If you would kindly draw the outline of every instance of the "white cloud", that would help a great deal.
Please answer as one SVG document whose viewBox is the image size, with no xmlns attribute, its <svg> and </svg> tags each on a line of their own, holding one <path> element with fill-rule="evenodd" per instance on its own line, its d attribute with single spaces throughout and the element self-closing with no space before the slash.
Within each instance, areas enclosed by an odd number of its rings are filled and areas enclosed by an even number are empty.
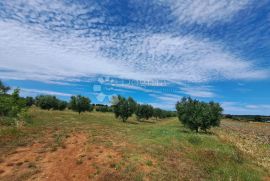
<svg viewBox="0 0 270 181">
<path fill-rule="evenodd" d="M 45 95 L 53 95 L 57 96 L 70 97 L 73 95 L 71 94 L 70 94 L 59 92 L 44 90 L 34 89 L 20 88 L 20 89 L 22 96 L 30 96 Z"/>
<path fill-rule="evenodd" d="M 156 108 L 160 108 L 166 110 L 175 110 L 175 103 L 171 102 L 167 101 L 169 102 L 163 102 L 159 103 L 153 102 L 155 103 L 148 103 L 151 105 Z"/>
<path fill-rule="evenodd" d="M 181 100 L 182 96 L 176 94 L 166 93 L 153 93 L 155 94 L 150 94 L 151 97 L 153 97 L 159 101 L 157 102 L 155 102 L 149 103 L 155 107 L 157 107 L 167 110 L 174 110 L 175 108 L 176 103 Z"/>
<path fill-rule="evenodd" d="M 125 84 L 112 84 L 113 87 L 123 88 L 125 89 L 138 91 L 150 93 L 157 92 L 156 90 L 152 90 L 145 88 L 147 87 L 142 87 L 137 85 Z"/>
<path fill-rule="evenodd" d="M 216 96 L 214 92 L 213 92 L 211 87 L 207 86 L 192 86 L 190 87 L 186 87 L 180 88 L 185 94 L 196 97 L 205 98 L 209 98 L 214 97 Z"/>
<path fill-rule="evenodd" d="M 247 7 L 253 0 L 172 0 L 166 1 L 160 0 L 164 3 L 168 3 L 170 6 L 173 13 L 178 19 L 179 23 L 188 23 L 186 24 L 192 23 L 201 24 L 212 25 L 217 22 L 227 22 L 231 20 L 231 18 L 241 10 Z"/>
<path fill-rule="evenodd" d="M 154 79 L 163 79 L 173 81 L 204 82 L 223 79 L 258 79 L 268 77 L 268 72 L 263 70 L 257 69 L 254 62 L 248 61 L 229 52 L 219 43 L 212 42 L 206 39 L 202 39 L 191 36 L 173 36 L 169 34 L 156 34 L 144 37 L 143 41 L 135 46 L 129 46 L 129 44 L 125 45 L 128 49 L 124 52 L 119 52 L 120 56 L 115 60 L 126 64 L 141 77 L 144 76 Z"/>
<path fill-rule="evenodd" d="M 266 115 L 270 110 L 270 105 L 264 104 L 258 104 L 254 105 L 252 104 L 248 104 L 236 102 L 225 102 L 221 103 L 221 105 L 223 108 L 225 113 L 233 114 L 244 115 Z"/>
<path fill-rule="evenodd" d="M 147 80 L 164 80 L 180 82 L 182 81 L 193 82 L 206 82 L 223 79 L 260 79 L 269 76 L 268 71 L 257 69 L 255 63 L 237 56 L 225 50 L 221 43 L 215 42 L 205 39 L 192 36 L 173 36 L 167 33 L 157 34 L 153 35 L 149 32 L 142 33 L 135 31 L 129 32 L 127 28 L 106 30 L 97 28 L 90 28 L 96 22 L 103 22 L 105 17 L 82 17 L 89 12 L 101 10 L 93 4 L 90 9 L 76 3 L 71 6 L 57 0 L 49 1 L 33 0 L 31 1 L 22 0 L 18 1 L 5 1 L 6 9 L 13 13 L 17 20 L 4 19 L 0 21 L 0 69 L 5 71 L 0 71 L 0 78 L 9 79 L 18 79 L 37 80 L 46 82 L 53 81 L 60 82 L 64 80 L 72 81 L 80 79 L 80 77 L 86 77 L 98 75 L 107 75 L 124 79 Z M 25 22 L 31 16 L 34 23 Z M 215 7 L 223 7 L 215 1 Z M 229 5 L 230 9 L 238 3 L 231 3 L 234 5 Z M 46 20 L 50 15 L 51 21 Z M 195 4 L 188 1 L 193 7 Z M 206 7 L 203 2 L 202 6 Z"/>
<path fill-rule="evenodd" d="M 79 45 L 79 39 L 73 38 L 70 40 L 66 38 L 66 46 L 71 45 L 75 45 L 76 49 L 84 49 L 80 51 L 70 49 L 70 47 L 62 47 L 50 41 L 50 37 L 46 36 L 30 29 L 19 27 L 19 25 L 15 23 L 6 23 L 0 21 L 0 35 L 1 39 L 0 44 L 0 59 L 1 61 L 0 68 L 10 70 L 12 71 L 2 71 L 0 75 L 2 78 L 11 79 L 22 79 L 46 81 L 51 80 L 68 80 L 72 81 L 72 79 L 81 77 L 92 76 L 98 74 L 107 74 L 116 75 L 124 69 L 119 65 L 117 66 L 111 65 L 101 57 L 94 53 L 85 53 L 84 44 Z M 41 34 L 45 37 L 40 37 Z"/>
</svg>

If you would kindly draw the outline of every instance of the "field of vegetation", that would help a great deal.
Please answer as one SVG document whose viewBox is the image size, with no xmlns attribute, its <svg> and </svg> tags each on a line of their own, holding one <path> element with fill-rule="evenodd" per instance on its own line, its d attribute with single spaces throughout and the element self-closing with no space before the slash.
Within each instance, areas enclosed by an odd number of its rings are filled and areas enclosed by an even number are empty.
<svg viewBox="0 0 270 181">
<path fill-rule="evenodd" d="M 115 117 L 113 113 L 89 112 L 79 114 L 70 110 L 61 111 L 53 110 L 43 110 L 33 107 L 28 110 L 28 115 L 26 123 L 22 125 L 0 127 L 0 180 L 56 180 L 60 181 L 69 180 L 106 180 L 110 181 L 119 180 L 221 180 L 242 180 L 246 181 L 269 180 L 270 169 L 269 164 L 269 142 L 270 124 L 264 123 L 241 123 L 229 120 L 222 120 L 220 128 L 215 128 L 207 133 L 202 132 L 196 133 L 184 127 L 176 117 L 160 119 L 156 120 L 152 118 L 146 121 L 138 121 L 133 115 L 124 123 Z"/>
</svg>

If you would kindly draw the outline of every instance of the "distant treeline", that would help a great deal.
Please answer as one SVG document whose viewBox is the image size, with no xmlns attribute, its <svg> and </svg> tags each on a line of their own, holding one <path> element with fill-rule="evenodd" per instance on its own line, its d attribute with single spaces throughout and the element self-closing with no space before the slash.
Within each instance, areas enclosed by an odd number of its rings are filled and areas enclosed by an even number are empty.
<svg viewBox="0 0 270 181">
<path fill-rule="evenodd" d="M 247 121 L 262 122 L 270 122 L 270 116 L 254 115 L 238 115 L 224 114 L 225 119 L 226 118 L 235 120 L 240 121 Z"/>
<path fill-rule="evenodd" d="M 4 120 L 20 120 L 20 115 L 27 115 L 26 109 L 34 105 L 42 109 L 49 110 L 57 110 L 61 111 L 68 109 L 75 111 L 79 113 L 87 111 L 108 112 L 113 112 L 116 118 L 118 118 L 124 122 L 126 122 L 130 116 L 131 118 L 134 114 L 139 122 L 153 118 L 157 120 L 172 117 L 178 117 L 181 122 L 188 128 L 197 132 L 201 130 L 206 132 L 209 129 L 220 125 L 220 120 L 222 117 L 222 112 L 223 110 L 219 103 L 212 102 L 205 102 L 190 98 L 191 97 L 185 97 L 176 103 L 176 111 L 169 111 L 158 108 L 154 108 L 151 104 L 139 104 L 131 97 L 127 98 L 119 95 L 117 96 L 113 96 L 111 100 L 111 105 L 95 104 L 91 104 L 91 100 L 89 98 L 80 95 L 72 96 L 69 101 L 60 100 L 56 96 L 50 95 L 40 95 L 34 98 L 32 97 L 28 97 L 24 98 L 19 96 L 20 89 L 15 89 L 11 95 L 7 93 L 10 89 L 9 87 L 4 85 L 0 79 L 0 124 Z M 227 115 L 225 116 L 229 117 L 231 116 Z"/>
<path fill-rule="evenodd" d="M 119 115 L 123 115 L 121 119 L 125 120 L 133 114 L 135 114 L 138 120 L 148 119 L 152 117 L 159 119 L 176 116 L 176 112 L 172 111 L 168 111 L 157 108 L 155 108 L 150 105 L 143 105 L 139 104 L 131 98 L 126 99 L 126 98 L 120 96 L 116 96 L 117 100 L 111 100 L 115 102 L 111 105 L 95 104 L 91 104 L 91 100 L 87 97 L 79 95 L 75 96 L 71 96 L 69 101 L 60 100 L 56 96 L 50 95 L 41 95 L 34 97 L 20 97 L 20 89 L 15 89 L 12 94 L 8 94 L 10 87 L 4 85 L 0 79 L 0 116 L 12 117 L 16 117 L 24 110 L 34 105 L 42 109 L 47 110 L 57 110 L 61 111 L 66 109 L 70 109 L 79 113 L 87 111 L 108 112 L 114 112 L 117 118 Z M 132 99 L 132 105 L 131 101 Z"/>
</svg>

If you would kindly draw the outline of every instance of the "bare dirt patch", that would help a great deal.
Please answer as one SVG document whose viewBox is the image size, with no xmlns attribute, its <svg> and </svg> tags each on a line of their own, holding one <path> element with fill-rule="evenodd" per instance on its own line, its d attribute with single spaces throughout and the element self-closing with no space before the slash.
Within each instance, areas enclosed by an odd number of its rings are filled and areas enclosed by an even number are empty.
<svg viewBox="0 0 270 181">
<path fill-rule="evenodd" d="M 106 174 L 105 172 L 112 174 L 117 171 L 110 166 L 115 162 L 120 159 L 121 155 L 117 152 L 111 149 L 88 143 L 88 138 L 86 133 L 72 133 L 64 142 L 64 146 L 54 150 L 48 149 L 48 143 L 35 143 L 30 146 L 18 148 L 12 153 L 5 156 L 0 164 L 0 180 L 55 180 L 59 181 L 74 180 L 98 180 L 98 175 Z"/>
</svg>

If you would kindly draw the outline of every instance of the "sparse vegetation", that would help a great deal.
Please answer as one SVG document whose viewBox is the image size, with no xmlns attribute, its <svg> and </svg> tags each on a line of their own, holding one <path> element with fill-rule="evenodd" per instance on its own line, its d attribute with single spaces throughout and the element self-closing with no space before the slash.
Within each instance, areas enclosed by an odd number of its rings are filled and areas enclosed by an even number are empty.
<svg viewBox="0 0 270 181">
<path fill-rule="evenodd" d="M 201 180 L 199 179 L 212 180 L 218 179 L 223 180 L 259 180 L 267 176 L 267 172 L 255 163 L 243 152 L 237 148 L 232 140 L 227 142 L 223 137 L 219 137 L 219 133 L 224 136 L 219 130 L 223 130 L 223 127 L 217 129 L 218 138 L 215 134 L 195 134 L 187 129 L 175 118 L 167 118 L 159 121 L 154 124 L 141 123 L 137 125 L 133 124 L 123 124 L 115 119 L 113 113 L 90 112 L 79 115 L 69 110 L 63 111 L 48 111 L 35 108 L 30 108 L 29 113 L 34 121 L 31 126 L 12 133 L 5 132 L 1 128 L 0 137 L 0 152 L 4 161 L 0 169 L 5 170 L 15 168 L 16 165 L 8 167 L 4 165 L 17 154 L 18 162 L 23 162 L 27 159 L 30 163 L 34 162 L 37 167 L 43 168 L 40 173 L 35 173 L 34 178 L 44 174 L 50 174 L 51 178 L 57 179 L 55 172 L 56 166 L 60 165 L 58 174 L 67 176 L 65 178 L 72 178 L 72 174 L 63 171 L 67 167 L 73 171 L 72 173 L 76 175 L 83 180 L 90 177 L 93 180 L 101 180 L 109 175 L 110 180 L 133 180 L 137 178 L 144 180 Z M 24 152 L 16 152 L 18 144 L 25 143 L 24 148 L 30 151 Z M 59 144 L 60 148 L 62 143 L 66 145 L 65 149 L 57 149 L 51 152 L 51 145 Z M 46 162 L 42 162 L 45 156 L 54 160 L 45 167 Z M 12 180 L 12 175 L 6 176 L 4 171 L 0 178 L 8 178 Z M 40 156 L 39 160 L 32 160 L 31 154 Z M 136 121 L 136 117 L 130 117 L 130 121 Z M 14 152 L 13 156 L 7 156 L 9 152 Z M 44 151 L 40 152 L 41 147 Z"/>
<path fill-rule="evenodd" d="M 221 127 L 212 129 L 209 134 L 201 133 L 196 134 L 188 129 L 197 131 L 201 130 L 205 131 L 214 126 L 219 126 L 222 110 L 219 104 L 213 102 L 205 103 L 189 98 L 185 98 L 176 105 L 178 116 L 182 123 L 181 125 L 175 116 L 175 112 L 167 111 L 147 105 L 139 105 L 131 98 L 125 98 L 121 96 L 113 97 L 112 106 L 100 105 L 92 105 L 88 98 L 80 96 L 72 96 L 69 106 L 70 110 L 66 109 L 67 103 L 52 96 L 38 96 L 35 103 L 44 110 L 34 107 L 30 107 L 27 112 L 25 108 L 31 105 L 33 100 L 29 98 L 25 99 L 20 97 L 18 88 L 10 96 L 3 90 L 0 98 L 9 98 L 11 111 L 15 110 L 16 114 L 7 114 L 0 116 L 0 122 L 14 120 L 31 120 L 30 124 L 26 124 L 21 127 L 7 124 L 0 127 L 0 180 L 38 180 L 47 177 L 53 180 L 59 180 L 59 178 L 85 180 L 89 179 L 94 180 L 182 180 L 261 180 L 270 176 L 269 144 L 268 135 L 270 128 L 268 123 L 259 123 L 239 122 L 226 120 L 222 121 Z M 124 124 L 116 120 L 115 116 L 125 122 L 137 124 Z M 155 118 L 147 122 L 138 122 L 137 120 L 145 120 Z M 73 111 L 86 113 L 79 115 Z M 95 106 L 96 112 L 90 112 Z M 66 170 L 73 170 L 67 173 Z"/>
</svg>

